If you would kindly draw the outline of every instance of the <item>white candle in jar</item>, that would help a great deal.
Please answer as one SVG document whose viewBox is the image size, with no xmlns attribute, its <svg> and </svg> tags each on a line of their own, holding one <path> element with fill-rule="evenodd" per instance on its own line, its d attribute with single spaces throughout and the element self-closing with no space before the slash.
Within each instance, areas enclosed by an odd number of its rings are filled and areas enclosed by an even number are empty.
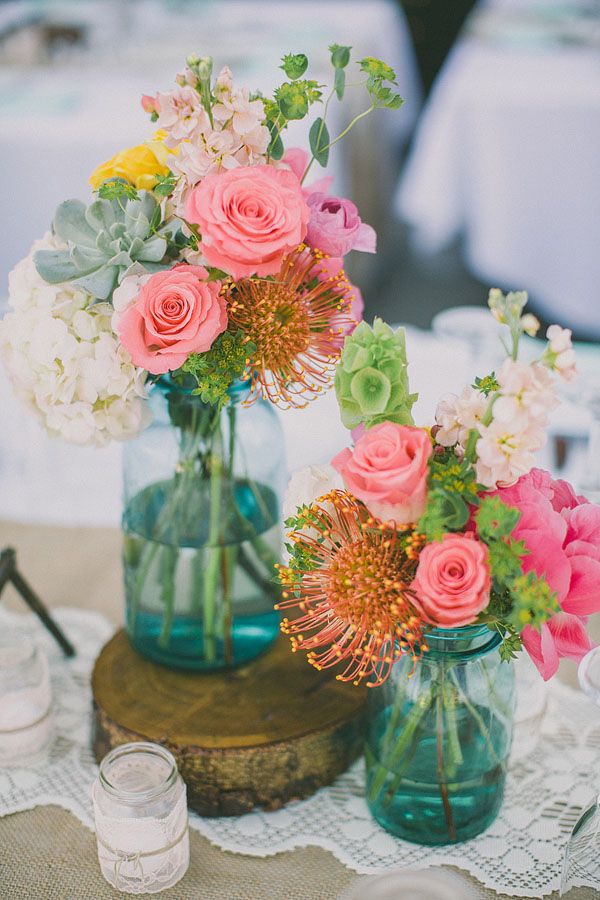
<svg viewBox="0 0 600 900">
<path fill-rule="evenodd" d="M 23 638 L 5 636 L 0 645 L 0 767 L 20 766 L 28 764 L 47 747 L 52 734 L 51 693 L 47 659 L 44 654 Z"/>
<path fill-rule="evenodd" d="M 108 882 L 118 890 L 130 893 L 154 893 L 172 886 L 184 876 L 189 864 L 189 846 L 186 790 L 172 755 L 159 745 L 148 743 L 132 743 L 115 748 L 102 760 L 99 776 L 93 787 L 93 796 L 99 860 L 102 873 Z"/>
</svg>

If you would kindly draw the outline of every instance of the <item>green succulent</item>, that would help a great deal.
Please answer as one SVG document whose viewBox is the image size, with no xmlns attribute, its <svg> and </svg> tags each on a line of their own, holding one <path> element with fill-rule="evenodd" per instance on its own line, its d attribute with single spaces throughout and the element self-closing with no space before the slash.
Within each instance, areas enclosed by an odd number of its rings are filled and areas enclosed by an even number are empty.
<svg viewBox="0 0 600 900">
<path fill-rule="evenodd" d="M 386 420 L 408 425 L 414 424 L 411 409 L 418 395 L 409 393 L 405 339 L 404 329 L 399 329 L 395 332 L 379 318 L 375 318 L 372 328 L 365 322 L 360 323 L 353 333 L 346 338 L 339 365 L 336 370 L 335 387 L 343 424 L 351 430 L 363 422 L 367 428 Z"/>
<path fill-rule="evenodd" d="M 114 289 L 128 273 L 141 271 L 154 272 L 167 266 L 178 236 L 171 226 L 161 225 L 161 207 L 151 193 L 142 190 L 136 199 L 98 199 L 87 207 L 80 200 L 67 200 L 59 205 L 54 218 L 53 229 L 56 236 L 67 244 L 67 250 L 42 250 L 35 253 L 34 261 L 39 274 L 46 281 L 53 284 L 72 280 L 99 300 L 109 300 Z"/>
</svg>

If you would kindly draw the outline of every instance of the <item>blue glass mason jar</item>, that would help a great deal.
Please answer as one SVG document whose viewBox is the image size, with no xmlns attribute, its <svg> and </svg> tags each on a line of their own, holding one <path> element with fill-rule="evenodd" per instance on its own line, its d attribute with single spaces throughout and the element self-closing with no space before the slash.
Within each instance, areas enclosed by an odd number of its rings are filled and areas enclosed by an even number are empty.
<svg viewBox="0 0 600 900">
<path fill-rule="evenodd" d="M 230 401 L 219 413 L 190 390 L 164 375 L 150 390 L 153 423 L 124 447 L 124 565 L 127 633 L 134 647 L 144 656 L 172 668 L 206 671 L 240 666 L 258 656 L 274 642 L 279 632 L 279 618 L 273 607 L 278 598 L 274 566 L 280 557 L 281 542 L 280 507 L 285 478 L 284 441 L 279 418 L 271 405 L 260 400 L 247 407 L 248 385 L 239 381 L 230 390 Z"/>
<path fill-rule="evenodd" d="M 502 661 L 499 652 L 500 636 L 484 624 L 451 629 L 432 628 L 425 636 L 429 649 L 419 660 L 413 673 L 413 660 L 406 655 L 396 663 L 387 682 L 369 692 L 368 725 L 366 747 L 367 801 L 373 817 L 389 832 L 408 841 L 428 845 L 452 844 L 475 837 L 494 821 L 501 807 L 512 738 L 514 707 L 514 670 L 512 664 Z"/>
</svg>

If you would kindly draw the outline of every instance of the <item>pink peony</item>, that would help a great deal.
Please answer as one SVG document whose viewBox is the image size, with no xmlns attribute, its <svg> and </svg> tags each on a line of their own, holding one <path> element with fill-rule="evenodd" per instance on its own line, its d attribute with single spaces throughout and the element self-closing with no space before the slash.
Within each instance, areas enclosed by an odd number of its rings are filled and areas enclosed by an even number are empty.
<svg viewBox="0 0 600 900">
<path fill-rule="evenodd" d="M 524 628 L 521 635 L 525 648 L 544 679 L 549 680 L 557 671 L 560 659 L 564 657 L 573 659 L 578 662 L 592 649 L 593 643 L 587 633 L 585 621 L 576 616 L 565 613 L 558 613 L 547 622 L 543 624 L 540 632 L 528 625 Z"/>
<path fill-rule="evenodd" d="M 226 301 L 220 295 L 221 283 L 216 281 L 209 282 L 207 270 L 200 266 L 178 265 L 171 269 L 155 273 L 143 284 L 135 301 L 122 315 L 118 323 L 119 334 L 135 365 L 145 368 L 152 374 L 162 374 L 180 367 L 192 352 L 204 352 L 210 349 L 216 337 L 224 331 L 227 325 Z"/>
<path fill-rule="evenodd" d="M 331 197 L 322 192 L 314 192 L 306 199 L 311 213 L 306 236 L 307 244 L 333 257 L 342 257 L 353 249 L 372 253 L 376 253 L 376 233 L 372 227 L 362 222 L 355 205 L 349 200 L 337 197 Z"/>
<path fill-rule="evenodd" d="M 490 575 L 487 546 L 470 535 L 448 533 L 441 540 L 427 544 L 421 552 L 418 567 L 411 588 L 415 593 L 418 606 L 429 623 L 441 627 L 461 627 L 473 623 L 480 612 L 488 606 L 490 595 Z"/>
<path fill-rule="evenodd" d="M 415 522 L 425 510 L 427 489 L 428 461 L 432 451 L 431 439 L 424 429 L 385 422 L 365 431 L 358 439 L 353 450 L 346 448 L 332 460 L 333 467 L 341 474 L 348 491 L 365 503 L 371 514 L 382 520 L 394 520 L 396 524 Z"/>
<path fill-rule="evenodd" d="M 290 170 L 296 175 L 301 183 L 309 162 L 309 154 L 303 148 L 289 148 L 285 153 L 281 161 L 289 166 Z M 319 192 L 328 193 L 333 181 L 333 176 L 325 176 L 315 181 L 308 186 L 302 188 L 304 196 L 307 198 L 314 192 Z"/>
<path fill-rule="evenodd" d="M 523 540 L 529 553 L 522 560 L 523 569 L 544 577 L 556 595 L 562 611 L 545 624 L 539 633 L 528 625 L 523 631 L 522 636 L 526 648 L 544 678 L 548 679 L 557 671 L 559 657 L 565 656 L 579 661 L 591 647 L 585 628 L 585 617 L 600 610 L 600 508 L 577 496 L 566 481 L 552 479 L 548 472 L 538 469 L 533 469 L 512 486 L 495 492 L 506 504 L 518 508 L 521 516 L 512 534 L 514 540 Z"/>
<path fill-rule="evenodd" d="M 185 220 L 199 226 L 202 238 L 201 249 L 209 264 L 224 270 L 235 279 L 253 275 L 272 275 L 279 272 L 283 258 L 305 240 L 309 211 L 303 196 L 298 178 L 290 171 L 267 165 L 241 167 L 208 175 L 191 190 L 185 206 Z"/>
</svg>

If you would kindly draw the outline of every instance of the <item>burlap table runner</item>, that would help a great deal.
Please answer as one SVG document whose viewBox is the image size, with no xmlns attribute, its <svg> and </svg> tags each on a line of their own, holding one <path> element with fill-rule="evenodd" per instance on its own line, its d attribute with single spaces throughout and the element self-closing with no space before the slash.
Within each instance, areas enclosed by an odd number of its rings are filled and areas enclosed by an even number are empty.
<svg viewBox="0 0 600 900">
<path fill-rule="evenodd" d="M 95 836 L 70 813 L 57 807 L 48 806 L 0 818 L 0 900 L 103 900 L 123 896 L 104 881 L 97 865 Z M 190 834 L 191 864 L 185 878 L 173 888 L 155 895 L 176 900 L 337 900 L 345 889 L 359 879 L 330 853 L 320 848 L 305 848 L 262 859 L 222 851 L 193 830 Z M 113 529 L 74 529 L 0 522 L 0 547 L 8 545 L 17 548 L 20 568 L 48 604 L 89 608 L 101 611 L 116 624 L 122 620 L 123 600 L 120 566 L 120 535 Z M 478 898 L 502 898 L 507 897 L 486 889 L 471 879 Z M 598 892 L 576 889 L 569 894 L 569 900 L 592 900 Z M 4 600 L 10 608 L 23 609 L 23 605 L 8 588 Z M 561 674 L 567 680 L 574 681 L 574 668 L 566 666 Z M 552 900 L 558 900 L 558 894 L 551 894 Z"/>
</svg>

